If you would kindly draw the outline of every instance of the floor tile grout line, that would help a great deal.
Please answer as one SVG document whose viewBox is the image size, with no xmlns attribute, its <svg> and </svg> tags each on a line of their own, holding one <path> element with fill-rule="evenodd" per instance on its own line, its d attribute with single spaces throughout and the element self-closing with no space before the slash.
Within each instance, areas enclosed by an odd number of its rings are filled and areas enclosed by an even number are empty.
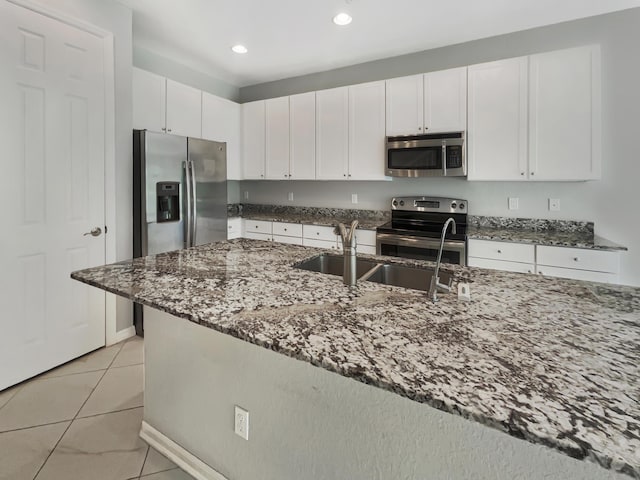
<svg viewBox="0 0 640 480">
<path fill-rule="evenodd" d="M 72 421 L 98 417 L 98 416 L 102 416 L 111 414 L 124 412 L 141 408 L 144 408 L 144 405 L 140 405 L 142 406 L 129 407 L 107 412 L 91 414 L 92 415 L 81 416 L 74 418 Z"/>
<path fill-rule="evenodd" d="M 138 478 L 142 476 L 142 473 L 148 457 L 151 447 L 148 443 L 147 446 L 148 446 L 147 450 L 144 460 L 142 463 L 139 474 L 138 473 Z"/>
<path fill-rule="evenodd" d="M 8 387 L 11 388 L 15 388 L 16 390 L 2 406 L 0 406 L 0 410 L 2 410 L 5 406 L 11 402 L 11 401 L 24 386 L 24 385 L 19 384 L 19 386 Z"/>
<path fill-rule="evenodd" d="M 157 474 L 179 469 L 181 468 L 176 465 L 176 466 L 166 469 L 151 473 L 143 475 L 140 475 L 140 477 L 136 477 L 136 478 L 143 479 Z"/>
<path fill-rule="evenodd" d="M 12 429 L 3 431 L 0 431 L 0 435 L 7 433 L 9 433 L 26 430 L 41 427 L 54 425 L 67 422 L 71 422 L 74 420 L 72 419 L 66 419 L 62 420 L 59 420 L 54 422 L 50 422 L 42 424 L 35 425 L 17 428 Z"/>
<path fill-rule="evenodd" d="M 109 371 L 111 369 L 118 369 L 135 366 L 142 365 L 144 365 L 144 361 L 139 363 L 132 364 L 128 365 L 123 365 L 113 366 L 109 367 Z"/>
<path fill-rule="evenodd" d="M 122 342 L 122 345 L 107 368 L 102 375 L 85 400 L 76 413 L 74 417 L 69 424 L 54 446 L 51 450 L 42 464 L 34 476 L 32 480 L 36 480 L 39 475 L 53 453 L 57 448 L 59 444 L 75 421 L 77 419 L 78 415 L 98 386 L 108 371 L 108 369 L 122 349 L 125 342 Z"/>
</svg>

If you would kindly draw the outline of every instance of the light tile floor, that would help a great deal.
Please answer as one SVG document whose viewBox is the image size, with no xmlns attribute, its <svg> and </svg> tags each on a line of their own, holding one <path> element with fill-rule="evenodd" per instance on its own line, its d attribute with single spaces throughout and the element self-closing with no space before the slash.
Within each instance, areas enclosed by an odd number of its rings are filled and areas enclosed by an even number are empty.
<svg viewBox="0 0 640 480">
<path fill-rule="evenodd" d="M 143 340 L 138 336 L 114 346 L 98 350 L 0 393 L 0 480 L 128 480 L 132 479 L 157 480 L 192 480 L 189 476 L 139 438 L 143 409 Z"/>
</svg>

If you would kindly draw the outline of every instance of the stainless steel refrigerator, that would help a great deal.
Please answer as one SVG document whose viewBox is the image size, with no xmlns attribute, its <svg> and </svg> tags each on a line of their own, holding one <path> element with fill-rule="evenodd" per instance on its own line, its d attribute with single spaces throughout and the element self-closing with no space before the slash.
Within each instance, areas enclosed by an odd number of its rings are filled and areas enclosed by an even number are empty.
<svg viewBox="0 0 640 480">
<path fill-rule="evenodd" d="M 134 257 L 150 255 L 204 244 L 227 239 L 227 190 L 226 167 L 226 143 L 203 140 L 141 130 L 133 130 L 134 173 Z M 141 307 L 134 308 L 134 319 L 137 331 L 141 334 L 142 324 Z"/>
</svg>

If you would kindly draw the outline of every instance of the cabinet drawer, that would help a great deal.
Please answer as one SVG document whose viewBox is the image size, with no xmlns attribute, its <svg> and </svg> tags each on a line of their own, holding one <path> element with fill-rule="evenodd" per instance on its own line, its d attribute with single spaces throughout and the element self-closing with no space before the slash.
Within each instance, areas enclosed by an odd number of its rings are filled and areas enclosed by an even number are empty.
<svg viewBox="0 0 640 480">
<path fill-rule="evenodd" d="M 376 230 L 372 230 L 356 229 L 356 239 L 357 245 L 361 245 L 376 246 Z"/>
<path fill-rule="evenodd" d="M 546 266 L 611 273 L 618 273 L 619 267 L 619 256 L 618 252 L 603 251 L 562 247 L 537 246 L 537 260 L 538 266 Z"/>
<path fill-rule="evenodd" d="M 229 239 L 238 238 L 242 236 L 242 218 L 229 218 L 227 222 L 227 238 Z"/>
<path fill-rule="evenodd" d="M 273 239 L 271 234 L 255 232 L 250 231 L 246 231 L 244 235 L 244 238 L 251 239 L 268 241 L 272 241 L 272 239 Z"/>
<path fill-rule="evenodd" d="M 299 245 L 303 245 L 303 242 L 302 237 L 298 236 L 299 237 L 295 237 L 280 235 L 275 235 L 274 233 L 273 237 L 273 241 L 275 242 L 288 244 Z"/>
<path fill-rule="evenodd" d="M 273 231 L 272 231 L 274 235 L 289 236 L 298 237 L 302 237 L 302 224 L 292 223 L 273 222 Z"/>
<path fill-rule="evenodd" d="M 303 240 L 303 245 L 311 247 L 331 249 L 337 250 L 338 248 L 337 241 L 331 241 L 306 238 L 306 236 Z"/>
<path fill-rule="evenodd" d="M 245 220 L 245 232 L 247 233 L 252 232 L 256 233 L 271 234 L 272 232 L 272 222 L 266 221 L 249 220 Z"/>
<path fill-rule="evenodd" d="M 535 263 L 535 245 L 491 241 L 470 239 L 468 247 L 468 256 L 471 257 L 524 263 Z"/>
<path fill-rule="evenodd" d="M 535 272 L 535 265 L 531 263 L 509 262 L 511 261 L 495 260 L 482 258 L 468 257 L 468 266 L 505 271 L 532 274 Z"/>
<path fill-rule="evenodd" d="M 357 247 L 357 253 L 359 253 L 371 255 L 376 255 L 376 247 L 371 245 L 366 245 L 358 244 Z"/>
<path fill-rule="evenodd" d="M 573 269 L 539 265 L 537 271 L 538 274 L 545 276 L 557 277 L 605 283 L 618 283 L 618 276 L 614 273 L 600 272 L 594 271 Z"/>
<path fill-rule="evenodd" d="M 307 225 L 303 225 L 303 237 L 306 239 L 313 239 L 329 241 L 337 242 L 337 237 L 334 231 L 334 227 L 325 226 Z"/>
</svg>

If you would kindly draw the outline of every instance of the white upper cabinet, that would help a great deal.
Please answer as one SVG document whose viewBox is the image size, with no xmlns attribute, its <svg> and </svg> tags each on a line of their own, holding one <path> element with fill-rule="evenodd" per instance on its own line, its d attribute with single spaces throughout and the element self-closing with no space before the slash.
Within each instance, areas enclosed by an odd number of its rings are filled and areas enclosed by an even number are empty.
<svg viewBox="0 0 640 480">
<path fill-rule="evenodd" d="M 467 67 L 451 69 L 424 74 L 424 118 L 423 133 L 434 133 L 458 131 L 465 131 L 467 126 Z"/>
<path fill-rule="evenodd" d="M 203 91 L 202 96 L 202 138 L 209 140 L 218 141 L 227 143 L 227 178 L 231 180 L 242 180 L 240 129 L 241 131 L 241 108 L 240 104 L 216 96 Z"/>
<path fill-rule="evenodd" d="M 242 104 L 242 137 L 243 179 L 264 179 L 265 173 L 265 100 Z"/>
<path fill-rule="evenodd" d="M 318 179 L 337 180 L 347 179 L 348 171 L 348 121 L 349 115 L 348 86 L 316 92 L 316 175 Z"/>
<path fill-rule="evenodd" d="M 265 178 L 270 179 L 279 180 L 288 179 L 290 175 L 289 162 L 290 139 L 289 122 L 289 96 L 265 100 L 265 132 L 266 137 L 265 150 Z"/>
<path fill-rule="evenodd" d="M 200 138 L 202 134 L 202 92 L 192 87 L 167 79 L 166 90 L 166 124 L 167 132 L 177 135 Z"/>
<path fill-rule="evenodd" d="M 316 133 L 315 129 L 316 117 L 316 92 L 303 93 L 303 94 L 289 96 L 290 116 L 290 179 L 312 180 L 316 178 L 315 166 L 316 162 Z"/>
<path fill-rule="evenodd" d="M 133 129 L 146 129 L 151 131 L 160 132 L 166 131 L 166 80 L 164 77 L 133 67 Z"/>
<path fill-rule="evenodd" d="M 386 136 L 421 134 L 424 126 L 423 105 L 424 94 L 423 75 L 415 75 L 413 76 L 403 77 L 392 79 L 386 81 Z"/>
<path fill-rule="evenodd" d="M 468 154 L 468 180 L 527 180 L 527 83 L 528 57 L 520 57 L 511 59 L 475 65 L 468 67 L 468 130 L 467 134 Z"/>
<path fill-rule="evenodd" d="M 390 136 L 399 135 L 413 135 L 427 133 L 434 133 L 466 130 L 467 92 L 467 66 L 435 72 L 386 80 L 386 135 Z"/>
<path fill-rule="evenodd" d="M 601 135 L 600 130 L 600 51 L 598 46 L 587 46 L 533 55 L 530 57 L 529 112 L 529 174 L 532 180 L 586 180 L 600 178 Z"/>
<path fill-rule="evenodd" d="M 385 82 L 373 82 L 360 85 L 350 86 L 348 91 L 349 101 L 349 110 L 348 127 L 349 133 L 348 178 L 354 180 L 380 180 L 385 178 L 384 172 L 385 144 Z"/>
</svg>

